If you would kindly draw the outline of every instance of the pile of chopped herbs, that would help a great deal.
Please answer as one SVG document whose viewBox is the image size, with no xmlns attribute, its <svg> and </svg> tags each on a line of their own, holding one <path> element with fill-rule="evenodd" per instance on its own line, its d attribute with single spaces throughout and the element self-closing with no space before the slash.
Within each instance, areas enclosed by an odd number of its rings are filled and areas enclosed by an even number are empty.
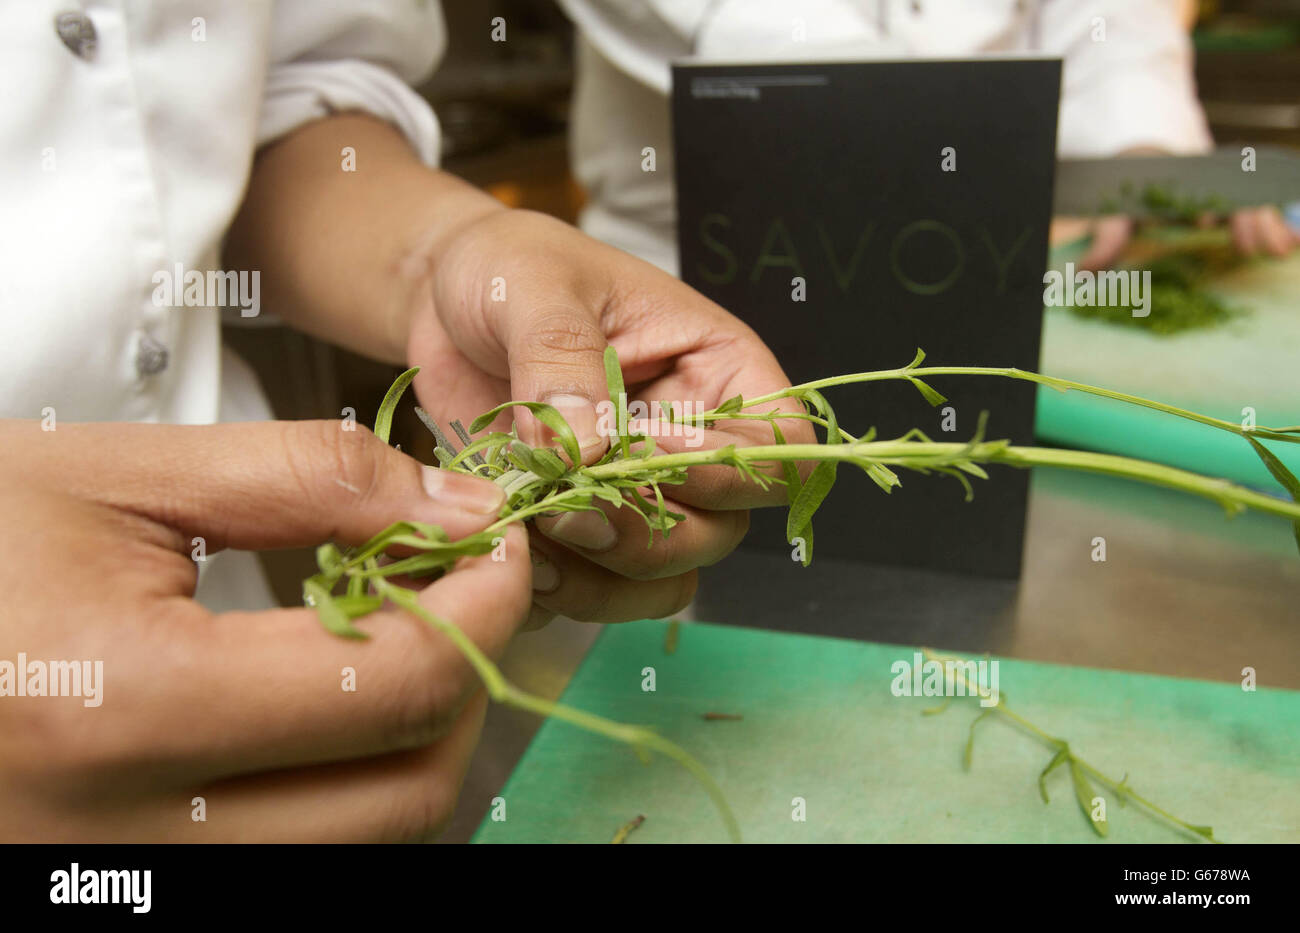
<svg viewBox="0 0 1300 933">
<path fill-rule="evenodd" d="M 1223 268 L 1223 262 L 1210 261 L 1203 252 L 1175 252 L 1158 258 L 1146 264 L 1142 271 L 1150 271 L 1150 314 L 1145 316 L 1133 316 L 1134 304 L 1073 305 L 1069 308 L 1076 316 L 1144 330 L 1161 335 L 1169 335 L 1221 326 L 1246 314 L 1246 309 L 1227 304 L 1203 288 L 1204 283 L 1213 273 Z"/>
</svg>

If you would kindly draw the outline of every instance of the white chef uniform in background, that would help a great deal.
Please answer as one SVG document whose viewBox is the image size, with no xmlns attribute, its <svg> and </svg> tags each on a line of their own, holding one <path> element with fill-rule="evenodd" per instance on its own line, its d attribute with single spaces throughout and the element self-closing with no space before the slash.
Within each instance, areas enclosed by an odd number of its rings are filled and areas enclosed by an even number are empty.
<svg viewBox="0 0 1300 933">
<path fill-rule="evenodd" d="M 571 157 L 574 173 L 591 198 L 580 222 L 586 232 L 676 272 L 675 217 L 669 104 L 670 64 L 674 61 L 812 61 L 837 59 L 970 57 L 983 53 L 1037 53 L 1065 57 L 1058 137 L 1062 156 L 1109 156 L 1134 147 L 1154 147 L 1178 154 L 1202 153 L 1212 142 L 1194 89 L 1191 45 L 1186 32 L 1187 3 L 1182 0 L 736 0 L 559 0 L 582 34 L 577 44 L 578 73 L 571 119 Z M 656 173 L 641 171 L 641 151 L 646 146 L 656 147 Z M 1104 19 L 1105 41 L 1093 40 L 1096 18 Z"/>
<path fill-rule="evenodd" d="M 444 46 L 444 28 L 438 3 L 412 0 L 282 0 L 191 0 L 185 3 L 141 0 L 27 0 L 0 5 L 0 206 L 0 417 L 39 418 L 50 408 L 58 421 L 125 421 L 197 424 L 270 418 L 270 411 L 250 369 L 221 346 L 221 309 L 156 307 L 154 275 L 162 270 L 217 270 L 223 237 L 241 201 L 256 148 L 334 110 L 363 109 L 400 127 L 425 162 L 435 164 L 439 129 L 430 108 L 408 86 L 428 74 Z M 263 608 L 273 601 L 254 555 L 228 552 L 201 564 L 200 597 L 213 608 Z"/>
</svg>

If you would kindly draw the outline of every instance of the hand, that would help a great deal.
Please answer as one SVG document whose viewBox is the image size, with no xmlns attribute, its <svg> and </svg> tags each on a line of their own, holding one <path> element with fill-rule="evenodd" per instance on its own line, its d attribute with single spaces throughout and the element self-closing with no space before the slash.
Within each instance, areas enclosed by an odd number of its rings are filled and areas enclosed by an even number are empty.
<svg viewBox="0 0 1300 933">
<path fill-rule="evenodd" d="M 433 474 L 363 430 L 343 431 L 339 422 L 172 427 L 149 425 L 63 425 L 44 433 L 36 422 L 0 421 L 0 513 L 7 517 L 0 547 L 2 662 L 92 661 L 81 696 L 14 696 L 12 682 L 0 702 L 0 835 L 7 841 L 368 841 L 424 838 L 450 815 L 481 725 L 486 700 L 474 674 L 449 641 L 406 612 L 380 611 L 357 622 L 372 638 L 355 642 L 326 634 L 309 608 L 213 615 L 194 602 L 196 538 L 204 538 L 208 555 L 224 547 L 255 549 L 361 542 L 397 519 L 435 521 L 456 537 L 484 528 L 502 503 L 496 487 L 471 477 Z M 530 605 L 526 535 L 519 527 L 506 536 L 507 560 L 469 559 L 420 594 L 422 604 L 459 625 L 489 656 L 499 656 Z M 194 797 L 205 798 L 206 822 L 193 821 Z M 355 669 L 355 692 L 344 690 L 344 668 Z"/>
<path fill-rule="evenodd" d="M 1300 243 L 1300 233 L 1290 227 L 1275 206 L 1240 209 L 1231 215 L 1229 223 L 1234 244 L 1240 253 L 1247 256 L 1262 252 L 1277 257 L 1285 256 Z"/>
<path fill-rule="evenodd" d="M 369 116 L 342 113 L 308 124 L 259 153 L 244 202 L 224 246 L 228 268 L 261 270 L 263 304 L 295 326 L 379 359 L 422 366 L 415 389 L 435 420 L 466 422 L 507 399 L 553 401 L 588 441 L 585 460 L 597 458 L 607 442 L 596 434 L 594 403 L 606 398 L 602 353 L 608 341 L 620 351 L 631 400 L 697 402 L 712 407 L 739 392 L 751 397 L 789 384 L 772 355 L 747 326 L 672 277 L 542 214 L 509 210 L 478 189 L 419 163 L 397 130 Z M 594 512 L 535 522 L 536 602 L 530 625 L 544 624 L 555 612 L 594 622 L 666 616 L 688 604 L 696 587 L 696 568 L 718 561 L 738 543 L 749 525 L 744 508 L 784 501 L 783 486 L 763 493 L 725 468 L 694 472 L 690 483 L 670 489 L 673 509 L 688 515 L 668 539 L 646 549 L 646 526 L 626 510 L 607 509 L 608 527 Z M 734 421 L 705 433 L 704 445 L 771 443 L 770 426 Z M 340 172 L 335 154 L 347 145 L 362 154 L 357 172 Z M 792 444 L 813 439 L 808 424 L 789 420 L 781 428 Z M 538 424 L 520 415 L 524 440 L 546 440 Z M 683 437 L 656 437 L 664 450 L 683 449 Z"/>
<path fill-rule="evenodd" d="M 710 408 L 739 393 L 751 398 L 789 385 L 777 361 L 750 328 L 712 302 L 657 268 L 591 239 L 566 224 L 539 214 L 501 209 L 488 212 L 458 232 L 428 264 L 436 273 L 411 313 L 408 359 L 423 368 L 415 385 L 425 407 L 442 425 L 456 418 L 465 422 L 508 399 L 548 401 L 563 413 L 577 435 L 588 464 L 603 454 L 609 441 L 599 433 L 596 403 L 608 398 L 602 355 L 607 342 L 619 351 L 630 400 L 689 403 Z M 687 516 L 666 541 L 658 536 L 648 549 L 646 526 L 631 510 L 604 506 L 604 514 L 578 513 L 536 520 L 533 627 L 559 612 L 580 620 L 610 622 L 669 615 L 687 605 L 695 591 L 698 567 L 713 564 L 734 549 L 748 529 L 747 508 L 784 502 L 783 486 L 764 492 L 729 469 L 694 471 L 688 484 L 664 489 L 670 508 Z M 773 443 L 771 427 L 757 422 L 734 421 L 700 434 L 701 447 Z M 503 430 L 517 417 L 522 439 L 533 444 L 550 442 L 550 434 L 528 414 L 511 412 L 498 421 Z M 785 421 L 781 428 L 791 444 L 813 440 L 807 422 Z M 655 444 L 663 452 L 687 450 L 689 438 L 659 435 Z M 780 408 L 797 412 L 796 403 L 786 401 Z"/>
<path fill-rule="evenodd" d="M 1300 244 L 1300 233 L 1290 228 L 1276 206 L 1237 209 L 1229 216 L 1228 221 L 1233 243 L 1238 252 L 1246 257 L 1262 253 L 1282 258 Z M 1125 215 L 1108 215 L 1097 218 L 1091 225 L 1092 241 L 1079 263 L 1079 268 L 1096 271 L 1113 266 L 1120 258 L 1132 237 L 1134 226 L 1133 219 Z M 1200 227 L 1214 226 L 1216 222 L 1214 216 L 1207 216 L 1200 221 Z"/>
</svg>

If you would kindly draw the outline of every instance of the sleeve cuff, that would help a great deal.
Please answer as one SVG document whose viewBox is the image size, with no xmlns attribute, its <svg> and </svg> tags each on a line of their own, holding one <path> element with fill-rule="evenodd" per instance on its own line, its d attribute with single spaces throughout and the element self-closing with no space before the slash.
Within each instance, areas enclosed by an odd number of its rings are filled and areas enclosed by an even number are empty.
<svg viewBox="0 0 1300 933">
<path fill-rule="evenodd" d="M 314 120 L 345 110 L 360 110 L 393 124 L 404 134 L 422 162 L 431 167 L 438 165 L 440 132 L 436 117 L 427 102 L 388 69 L 356 59 L 319 62 L 290 62 L 274 66 L 268 74 L 257 132 L 257 146 L 261 147 Z"/>
</svg>

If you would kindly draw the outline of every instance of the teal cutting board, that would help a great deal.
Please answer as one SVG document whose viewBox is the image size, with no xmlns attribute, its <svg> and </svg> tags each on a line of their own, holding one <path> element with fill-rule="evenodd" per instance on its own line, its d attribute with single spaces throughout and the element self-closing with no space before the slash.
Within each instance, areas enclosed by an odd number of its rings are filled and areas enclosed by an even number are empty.
<svg viewBox="0 0 1300 933">
<path fill-rule="evenodd" d="M 1050 804 L 1042 803 L 1035 779 L 1053 754 L 1046 746 L 994 716 L 978 725 L 970 771 L 962 770 L 961 755 L 979 701 L 959 698 L 941 715 L 922 715 L 933 699 L 893 695 L 891 664 L 912 658 L 912 648 L 692 623 L 684 624 L 676 653 L 665 653 L 665 622 L 640 622 L 606 628 L 571 681 L 562 702 L 618 720 L 651 725 L 698 757 L 725 791 L 748 842 L 1097 842 L 1062 770 L 1049 777 Z M 1050 733 L 1065 738 L 1081 756 L 1116 778 L 1128 773 L 1130 786 L 1188 822 L 1210 824 L 1225 842 L 1300 842 L 1300 693 L 1134 674 L 1001 660 L 998 683 L 1010 707 Z M 647 817 L 628 843 L 726 841 L 722 822 L 704 790 L 676 764 L 660 757 L 645 766 L 625 747 L 551 719 L 543 725 L 501 793 L 505 805 L 484 819 L 474 842 L 609 842 L 621 825 L 641 814 Z M 1111 842 L 1171 842 L 1189 838 L 1106 794 Z M 740 714 L 740 721 L 704 721 L 707 712 Z M 647 668 L 655 669 L 655 691 L 643 690 Z M 805 820 L 795 820 L 796 798 L 802 798 Z"/>
</svg>

